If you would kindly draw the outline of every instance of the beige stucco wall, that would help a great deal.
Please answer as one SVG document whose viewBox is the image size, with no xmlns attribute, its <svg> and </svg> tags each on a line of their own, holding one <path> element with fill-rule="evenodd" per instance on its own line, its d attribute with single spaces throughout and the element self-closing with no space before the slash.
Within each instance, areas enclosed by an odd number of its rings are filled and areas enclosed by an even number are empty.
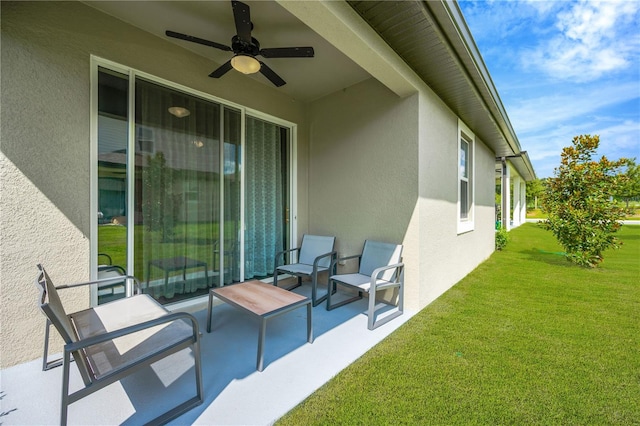
<svg viewBox="0 0 640 426">
<path fill-rule="evenodd" d="M 420 286 L 409 290 L 415 292 L 412 297 L 420 307 L 426 306 L 471 271 L 494 251 L 494 172 L 495 156 L 480 140 L 476 138 L 475 151 L 475 209 L 475 229 L 471 232 L 458 234 L 457 223 L 458 212 L 457 199 L 458 118 L 429 90 L 422 90 L 420 101 L 420 166 L 419 239 Z"/>
<path fill-rule="evenodd" d="M 84 281 L 89 278 L 90 232 L 90 55 L 95 55 L 298 124 L 298 222 L 301 233 L 308 227 L 307 197 L 308 141 L 303 107 L 270 87 L 230 73 L 221 80 L 210 79 L 208 75 L 216 64 L 80 3 L 40 2 L 3 2 L 1 6 L 1 94 L 2 112 L 0 167 L 1 188 L 0 223 L 0 362 L 5 366 L 36 358 L 42 349 L 44 319 L 36 304 L 37 294 L 34 284 L 37 263 L 43 263 L 56 283 Z M 68 290 L 63 299 L 71 311 L 88 304 L 88 295 L 80 290 L 72 294 Z"/>
<path fill-rule="evenodd" d="M 310 232 L 337 236 L 336 249 L 340 256 L 360 253 L 365 239 L 405 244 L 403 255 L 405 261 L 415 253 L 408 245 L 417 225 L 412 219 L 418 198 L 418 94 L 401 99 L 373 78 L 312 103 L 309 108 L 310 148 Z M 405 273 L 408 282 L 417 285 L 417 263 L 408 261 Z M 342 267 L 339 272 L 347 272 L 356 265 Z"/>
<path fill-rule="evenodd" d="M 362 248 L 364 239 L 374 239 L 402 243 L 418 196 L 417 120 L 418 109 L 417 96 L 401 99 L 375 80 L 371 79 L 312 103 L 309 109 L 310 145 L 310 227 L 311 232 L 337 235 L 337 250 L 345 255 L 358 253 Z"/>
</svg>

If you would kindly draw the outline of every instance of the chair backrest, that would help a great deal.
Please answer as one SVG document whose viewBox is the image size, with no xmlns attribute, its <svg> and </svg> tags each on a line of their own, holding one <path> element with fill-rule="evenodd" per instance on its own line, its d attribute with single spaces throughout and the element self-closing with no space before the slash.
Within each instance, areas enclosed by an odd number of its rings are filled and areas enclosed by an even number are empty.
<svg viewBox="0 0 640 426">
<path fill-rule="evenodd" d="M 312 265 L 316 258 L 318 256 L 334 251 L 335 237 L 329 236 L 304 235 L 302 241 L 298 259 L 298 262 L 305 264 Z M 329 268 L 331 261 L 331 257 L 327 257 L 320 260 L 318 264 L 321 267 Z"/>
<path fill-rule="evenodd" d="M 380 267 L 396 264 L 401 262 L 401 258 L 403 246 L 394 244 L 368 240 L 365 240 L 362 256 L 360 263 L 359 273 L 364 275 L 371 276 L 374 270 Z M 390 269 L 382 274 L 379 278 L 389 281 L 395 279 L 395 269 Z"/>
<path fill-rule="evenodd" d="M 43 266 L 37 265 L 40 272 L 37 281 L 37 285 L 41 291 L 40 302 L 40 307 L 42 311 L 58 331 L 66 344 L 75 342 L 78 340 L 75 328 L 65 311 L 57 290 Z M 76 363 L 86 385 L 90 384 L 92 375 L 88 366 L 87 360 L 81 351 L 75 351 L 73 354 Z"/>
</svg>

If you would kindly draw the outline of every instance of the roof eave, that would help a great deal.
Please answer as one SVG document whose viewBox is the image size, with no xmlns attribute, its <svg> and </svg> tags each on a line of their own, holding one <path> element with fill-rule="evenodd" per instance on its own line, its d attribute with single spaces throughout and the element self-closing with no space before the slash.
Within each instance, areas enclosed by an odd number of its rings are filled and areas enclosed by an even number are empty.
<svg viewBox="0 0 640 426">
<path fill-rule="evenodd" d="M 458 5 L 455 0 L 383 2 L 359 1 L 354 0 L 348 2 L 360 15 L 428 86 L 474 131 L 479 138 L 495 152 L 496 156 L 517 156 L 523 152 L 496 88 Z M 526 153 L 517 169 L 524 176 L 536 176 Z M 421 14 L 424 19 L 411 19 L 398 26 L 398 19 Z"/>
</svg>

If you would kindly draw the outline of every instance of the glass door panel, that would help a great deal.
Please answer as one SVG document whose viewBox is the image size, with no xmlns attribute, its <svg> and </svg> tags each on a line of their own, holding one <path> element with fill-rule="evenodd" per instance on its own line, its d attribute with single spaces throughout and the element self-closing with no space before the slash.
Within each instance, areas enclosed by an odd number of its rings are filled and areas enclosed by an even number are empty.
<svg viewBox="0 0 640 426">
<path fill-rule="evenodd" d="M 127 205 L 127 158 L 128 136 L 128 76 L 101 68 L 98 73 L 98 189 L 98 233 L 97 237 L 98 255 L 98 278 L 105 278 L 120 275 L 126 275 L 127 263 L 127 231 L 126 227 Z M 99 286 L 97 290 L 99 305 L 126 296 L 125 281 Z"/>
<path fill-rule="evenodd" d="M 219 262 L 215 254 L 221 239 L 220 118 L 220 105 L 141 79 L 136 79 L 135 168 L 135 275 L 143 281 L 144 291 L 163 303 L 171 302 L 207 293 L 209 287 L 218 283 L 220 272 Z"/>
<path fill-rule="evenodd" d="M 224 254 L 220 268 L 223 270 L 224 284 L 241 281 L 240 268 L 240 255 L 241 241 L 240 237 L 242 228 L 241 215 L 241 123 L 242 117 L 240 111 L 224 107 L 224 141 L 223 154 L 224 162 L 223 167 L 224 221 L 224 238 L 222 242 Z"/>
</svg>

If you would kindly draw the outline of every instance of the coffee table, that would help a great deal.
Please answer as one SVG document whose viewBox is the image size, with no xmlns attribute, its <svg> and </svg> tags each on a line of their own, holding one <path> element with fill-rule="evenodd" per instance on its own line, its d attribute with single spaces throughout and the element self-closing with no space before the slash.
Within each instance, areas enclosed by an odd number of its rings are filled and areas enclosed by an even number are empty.
<svg viewBox="0 0 640 426">
<path fill-rule="evenodd" d="M 211 327 L 213 299 L 215 297 L 241 310 L 261 319 L 258 341 L 257 364 L 256 369 L 263 372 L 263 354 L 267 320 L 286 313 L 303 306 L 307 305 L 307 339 L 308 343 L 313 343 L 312 318 L 312 308 L 311 299 L 301 295 L 258 281 L 249 281 L 210 290 L 209 296 L 207 320 L 207 332 L 211 333 Z"/>
</svg>

